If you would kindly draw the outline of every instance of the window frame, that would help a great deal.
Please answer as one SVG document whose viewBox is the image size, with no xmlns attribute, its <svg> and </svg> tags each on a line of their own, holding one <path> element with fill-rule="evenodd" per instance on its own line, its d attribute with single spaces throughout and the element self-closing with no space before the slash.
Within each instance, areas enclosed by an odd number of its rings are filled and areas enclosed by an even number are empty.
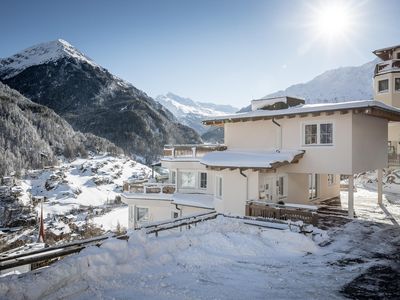
<svg viewBox="0 0 400 300">
<path fill-rule="evenodd" d="M 135 219 L 136 223 L 140 224 L 141 223 L 150 221 L 150 218 L 149 209 L 150 208 L 146 207 L 135 206 Z M 143 220 L 144 219 L 139 220 L 138 215 L 139 217 L 139 211 L 140 209 L 144 209 L 147 210 L 147 215 L 145 219 Z"/>
<path fill-rule="evenodd" d="M 328 186 L 331 186 L 336 184 L 336 181 L 335 174 L 327 174 L 327 182 Z"/>
<path fill-rule="evenodd" d="M 394 77 L 393 82 L 393 88 L 395 93 L 400 93 L 400 77 Z M 396 89 L 396 79 L 399 80 L 399 89 Z"/>
<path fill-rule="evenodd" d="M 206 190 L 208 187 L 208 173 L 206 172 L 199 172 L 198 176 L 199 180 L 198 181 L 199 185 L 199 189 Z M 202 186 L 203 180 L 202 175 L 205 174 L 205 186 Z"/>
<path fill-rule="evenodd" d="M 170 169 L 170 174 L 171 176 L 169 177 L 170 181 L 171 184 L 175 184 L 176 186 L 177 182 L 177 171 L 176 169 L 172 169 L 171 171 Z"/>
<path fill-rule="evenodd" d="M 317 147 L 334 146 L 335 144 L 335 122 L 332 120 L 322 120 L 320 121 L 310 121 L 302 123 L 301 130 L 302 134 L 301 135 L 301 145 L 304 147 Z M 312 144 L 306 144 L 306 126 L 309 125 L 316 125 L 317 127 L 317 142 Z M 332 128 L 331 141 L 331 143 L 321 143 L 321 125 L 325 125 L 323 124 L 331 124 Z"/>
<path fill-rule="evenodd" d="M 220 175 L 216 175 L 215 178 L 216 183 L 215 186 L 215 197 L 219 199 L 222 199 L 223 197 L 223 177 Z"/>
<path fill-rule="evenodd" d="M 381 94 L 388 93 L 389 93 L 390 89 L 390 82 L 389 78 L 385 78 L 387 79 L 382 79 L 378 80 L 377 85 L 378 85 L 377 88 L 377 92 Z M 379 87 L 380 82 L 382 82 L 383 81 L 387 81 L 388 85 L 387 89 L 380 91 L 380 85 Z"/>
<path fill-rule="evenodd" d="M 197 180 L 198 182 L 197 176 L 197 172 L 193 170 L 181 170 L 183 171 L 179 171 L 178 183 L 180 184 L 177 186 L 181 189 L 188 189 L 188 190 L 192 189 L 192 190 L 197 188 Z M 183 185 L 182 182 L 182 175 L 185 173 L 189 173 L 193 174 L 194 178 L 194 184 L 191 186 Z"/>
</svg>

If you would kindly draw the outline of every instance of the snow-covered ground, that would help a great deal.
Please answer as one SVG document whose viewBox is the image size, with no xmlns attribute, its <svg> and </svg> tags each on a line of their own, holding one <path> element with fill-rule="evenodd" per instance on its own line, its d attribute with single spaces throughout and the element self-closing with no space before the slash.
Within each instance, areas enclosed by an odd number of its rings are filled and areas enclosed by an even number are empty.
<svg viewBox="0 0 400 300">
<path fill-rule="evenodd" d="M 222 217 L 202 223 L 188 231 L 166 233 L 158 237 L 139 231 L 131 232 L 128 242 L 114 239 L 106 241 L 101 247 L 89 247 L 77 255 L 71 256 L 48 268 L 41 270 L 39 274 L 29 273 L 19 277 L 15 275 L 0 279 L 0 297 L 12 299 L 22 298 L 41 299 L 89 299 L 93 298 L 108 299 L 292 299 L 341 299 L 345 297 L 340 291 L 360 275 L 377 265 L 398 271 L 398 267 L 392 259 L 400 246 L 399 227 L 381 211 L 376 203 L 376 192 L 358 188 L 355 198 L 356 213 L 359 219 L 345 221 L 342 225 L 323 231 L 314 228 L 315 235 L 306 235 L 290 231 L 265 228 L 245 224 L 239 220 Z M 398 220 L 400 216 L 397 205 L 384 198 L 384 208 Z M 346 204 L 346 193 L 342 193 L 342 205 Z M 375 295 L 380 296 L 378 289 Z"/>
<path fill-rule="evenodd" d="M 28 207 L 32 198 L 44 197 L 43 208 L 46 234 L 52 234 L 54 240 L 66 240 L 73 239 L 88 227 L 88 223 L 104 231 L 116 230 L 119 223 L 120 229 L 127 228 L 127 205 L 118 202 L 118 195 L 122 190 L 123 182 L 127 180 L 144 179 L 149 178 L 152 172 L 150 168 L 125 157 L 118 158 L 104 155 L 91 157 L 87 159 L 77 159 L 72 162 L 65 162 L 56 167 L 43 170 L 31 171 L 20 183 L 22 192 L 18 200 Z M 33 242 L 37 239 L 37 226 L 31 226 L 12 233 L 0 235 L 0 242 L 4 244 L 18 243 L 20 245 L 20 241 Z M 39 215 L 40 205 L 35 205 L 36 214 Z"/>
</svg>

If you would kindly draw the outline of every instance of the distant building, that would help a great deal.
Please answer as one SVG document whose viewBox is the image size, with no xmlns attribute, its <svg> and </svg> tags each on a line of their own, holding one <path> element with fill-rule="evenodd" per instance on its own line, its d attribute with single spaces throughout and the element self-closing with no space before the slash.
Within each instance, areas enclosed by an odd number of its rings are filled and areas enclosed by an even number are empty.
<svg viewBox="0 0 400 300">
<path fill-rule="evenodd" d="M 380 101 L 396 108 L 400 108 L 400 45 L 374 50 L 374 54 L 383 61 L 376 65 L 374 75 L 374 99 Z M 389 124 L 388 136 L 389 158 L 389 165 L 400 165 L 400 124 L 391 122 Z"/>
</svg>

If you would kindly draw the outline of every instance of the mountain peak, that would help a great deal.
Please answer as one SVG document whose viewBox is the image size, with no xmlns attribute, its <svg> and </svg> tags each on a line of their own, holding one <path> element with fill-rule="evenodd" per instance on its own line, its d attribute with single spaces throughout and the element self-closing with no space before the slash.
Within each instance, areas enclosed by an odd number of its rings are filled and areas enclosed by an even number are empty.
<svg viewBox="0 0 400 300">
<path fill-rule="evenodd" d="M 0 75 L 4 73 L 3 79 L 11 78 L 31 66 L 45 64 L 50 62 L 54 62 L 62 58 L 71 57 L 79 61 L 85 62 L 95 67 L 99 67 L 97 64 L 68 42 L 62 39 L 58 39 L 53 41 L 37 44 L 9 57 L 4 59 L 0 59 Z"/>
</svg>

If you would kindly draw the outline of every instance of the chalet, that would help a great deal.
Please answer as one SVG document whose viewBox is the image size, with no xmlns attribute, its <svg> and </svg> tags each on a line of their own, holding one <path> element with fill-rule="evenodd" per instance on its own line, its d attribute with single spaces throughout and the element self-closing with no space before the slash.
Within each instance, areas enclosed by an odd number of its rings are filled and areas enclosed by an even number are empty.
<svg viewBox="0 0 400 300">
<path fill-rule="evenodd" d="M 348 178 L 348 215 L 354 217 L 353 177 L 357 173 L 376 170 L 378 175 L 378 203 L 382 202 L 382 169 L 388 166 L 388 126 L 395 128 L 400 120 L 400 99 L 398 105 L 392 93 L 396 92 L 396 78 L 393 65 L 387 73 L 383 73 L 378 64 L 375 76 L 376 89 L 375 100 L 358 101 L 339 103 L 305 104 L 304 100 L 291 97 L 284 97 L 253 100 L 250 112 L 208 118 L 202 122 L 206 125 L 224 127 L 225 145 L 169 145 L 165 146 L 161 165 L 169 170 L 169 182 L 145 184 L 142 192 L 126 192 L 121 195 L 123 202 L 129 204 L 129 227 L 137 227 L 145 222 L 158 221 L 213 209 L 224 214 L 246 216 L 246 208 L 253 203 L 279 203 L 288 207 L 314 208 L 323 200 L 340 197 L 340 179 L 343 175 Z M 394 84 L 394 89 L 387 92 L 385 98 L 380 90 L 382 80 L 388 80 Z M 396 50 L 387 48 L 376 52 L 378 56 L 385 51 L 392 51 L 388 58 L 392 59 Z M 400 141 L 400 134 L 389 141 Z M 388 74 L 394 78 L 385 79 Z"/>
</svg>

